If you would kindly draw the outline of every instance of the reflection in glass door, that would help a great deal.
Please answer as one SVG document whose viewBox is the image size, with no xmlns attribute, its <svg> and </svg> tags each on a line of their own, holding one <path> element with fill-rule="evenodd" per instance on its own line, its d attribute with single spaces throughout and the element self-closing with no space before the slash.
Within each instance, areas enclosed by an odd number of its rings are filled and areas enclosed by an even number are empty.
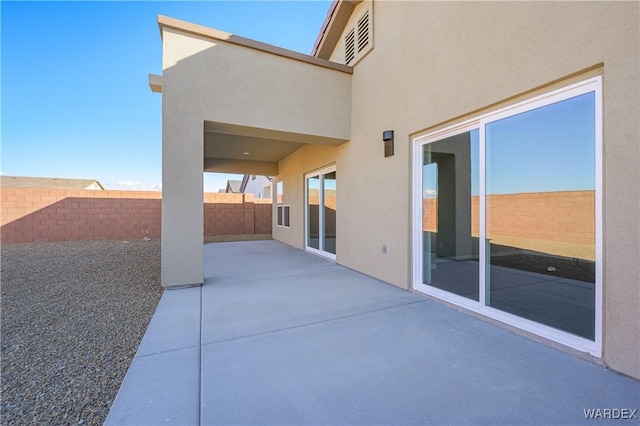
<svg viewBox="0 0 640 426">
<path fill-rule="evenodd" d="M 306 178 L 307 206 L 306 210 L 307 212 L 307 230 L 306 245 L 309 247 L 320 250 L 320 219 L 319 199 L 320 175 Z"/>
<path fill-rule="evenodd" d="M 487 251 L 485 261 L 487 271 L 485 305 L 591 340 L 595 340 L 595 191 L 596 187 L 595 168 L 595 93 L 589 92 L 490 122 L 485 125 L 486 153 L 486 219 Z"/>
<path fill-rule="evenodd" d="M 336 199 L 337 179 L 335 167 L 334 166 L 306 176 L 305 190 L 306 194 L 306 232 L 305 241 L 306 249 L 330 258 L 335 259 L 336 249 Z"/>
<path fill-rule="evenodd" d="M 323 249 L 324 251 L 335 255 L 336 251 L 336 172 L 334 171 L 323 175 L 323 204 L 324 208 L 323 221 L 323 229 L 324 231 L 322 235 L 323 241 Z"/>
<path fill-rule="evenodd" d="M 422 183 L 422 202 L 423 274 L 422 283 L 449 292 L 477 301 L 479 300 L 479 238 L 478 193 L 479 183 L 478 160 L 478 130 L 474 129 L 448 138 L 424 145 L 423 150 Z"/>
</svg>

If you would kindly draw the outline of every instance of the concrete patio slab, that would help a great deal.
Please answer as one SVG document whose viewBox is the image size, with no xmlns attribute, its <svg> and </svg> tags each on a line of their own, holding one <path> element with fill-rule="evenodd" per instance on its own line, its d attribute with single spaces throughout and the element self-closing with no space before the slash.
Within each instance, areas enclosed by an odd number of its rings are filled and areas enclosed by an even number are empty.
<svg viewBox="0 0 640 426">
<path fill-rule="evenodd" d="M 104 425 L 197 425 L 200 421 L 199 414 L 200 372 L 200 347 L 191 347 L 147 356 L 135 357 L 128 371 Z"/>
<path fill-rule="evenodd" d="M 563 353 L 431 301 L 425 301 L 335 320 L 203 346 L 202 420 L 206 424 L 551 424 L 572 424 L 584 422 L 584 407 L 637 406 L 637 387 L 624 378 L 614 374 L 598 375 L 596 371 L 607 373 L 591 363 L 574 359 Z M 620 391 L 625 387 L 630 391 L 626 395 Z"/>
<path fill-rule="evenodd" d="M 245 259 L 244 265 L 226 261 L 215 275 L 206 277 L 203 289 L 202 344 L 249 336 L 355 315 L 380 309 L 425 300 L 419 296 L 403 291 L 338 265 L 328 260 L 306 254 L 290 246 L 275 246 L 273 252 L 278 253 L 278 258 L 272 254 L 249 259 L 241 253 L 236 257 Z M 238 248 L 242 250 L 243 245 L 238 242 Z M 248 248 L 254 244 L 244 244 Z"/>
<path fill-rule="evenodd" d="M 185 348 L 198 347 L 200 343 L 200 334 L 201 314 L 200 310 L 201 290 L 199 286 L 175 291 L 165 292 L 162 297 L 135 356 L 143 356 Z"/>
<path fill-rule="evenodd" d="M 640 404 L 639 382 L 418 295 L 397 288 L 274 241 L 220 243 L 205 245 L 205 283 L 202 288 L 166 291 L 107 420 L 107 424 L 583 424 L 599 423 L 585 418 L 584 409 L 638 409 Z M 189 324 L 195 311 L 199 316 L 202 303 L 201 323 L 192 327 L 202 336 L 194 349 L 192 330 L 184 330 L 189 337 L 181 340 L 172 324 Z M 165 352 L 154 353 L 152 342 L 164 342 Z M 621 423 L 638 424 L 637 417 Z M 171 296 L 185 291 L 189 296 Z"/>
<path fill-rule="evenodd" d="M 200 360 L 201 289 L 198 287 L 164 292 L 135 356 L 122 384 L 105 424 L 109 425 L 176 424 L 199 424 Z"/>
</svg>

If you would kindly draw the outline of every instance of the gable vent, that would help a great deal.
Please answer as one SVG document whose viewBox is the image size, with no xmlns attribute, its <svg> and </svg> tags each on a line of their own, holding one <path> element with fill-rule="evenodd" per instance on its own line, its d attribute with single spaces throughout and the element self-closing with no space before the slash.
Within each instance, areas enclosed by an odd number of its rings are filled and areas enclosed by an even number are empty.
<svg viewBox="0 0 640 426">
<path fill-rule="evenodd" d="M 355 33 L 353 29 L 345 36 L 345 63 L 348 65 L 354 60 L 355 56 Z"/>
<path fill-rule="evenodd" d="M 357 25 L 358 39 L 358 52 L 362 52 L 363 49 L 368 45 L 369 41 L 369 15 L 368 10 L 359 20 Z"/>
<path fill-rule="evenodd" d="M 373 49 L 373 10 L 370 4 L 368 7 L 359 8 L 352 17 L 349 18 L 349 22 L 342 34 L 344 45 L 344 63 L 350 66 L 354 66 L 366 55 Z"/>
</svg>

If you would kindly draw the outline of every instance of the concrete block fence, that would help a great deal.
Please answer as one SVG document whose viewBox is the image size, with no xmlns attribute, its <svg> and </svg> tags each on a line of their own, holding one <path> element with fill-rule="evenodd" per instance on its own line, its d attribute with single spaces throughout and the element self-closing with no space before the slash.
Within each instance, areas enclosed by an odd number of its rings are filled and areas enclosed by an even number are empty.
<svg viewBox="0 0 640 426">
<path fill-rule="evenodd" d="M 161 233 L 161 193 L 148 191 L 110 191 L 32 189 L 2 187 L 0 191 L 0 241 L 4 243 L 45 242 L 79 240 L 103 240 L 159 238 Z M 272 221 L 271 199 L 254 199 L 253 194 L 229 194 L 205 193 L 204 198 L 204 226 L 203 237 L 246 234 L 270 234 Z"/>
</svg>

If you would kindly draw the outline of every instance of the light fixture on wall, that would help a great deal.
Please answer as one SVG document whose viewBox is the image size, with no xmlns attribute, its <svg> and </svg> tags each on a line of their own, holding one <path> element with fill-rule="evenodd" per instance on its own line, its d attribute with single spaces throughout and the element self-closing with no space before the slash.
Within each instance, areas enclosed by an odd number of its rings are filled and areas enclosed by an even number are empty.
<svg viewBox="0 0 640 426">
<path fill-rule="evenodd" d="M 394 131 L 392 130 L 386 130 L 384 131 L 383 132 L 383 137 L 384 147 L 385 157 L 389 157 L 394 155 Z"/>
</svg>

